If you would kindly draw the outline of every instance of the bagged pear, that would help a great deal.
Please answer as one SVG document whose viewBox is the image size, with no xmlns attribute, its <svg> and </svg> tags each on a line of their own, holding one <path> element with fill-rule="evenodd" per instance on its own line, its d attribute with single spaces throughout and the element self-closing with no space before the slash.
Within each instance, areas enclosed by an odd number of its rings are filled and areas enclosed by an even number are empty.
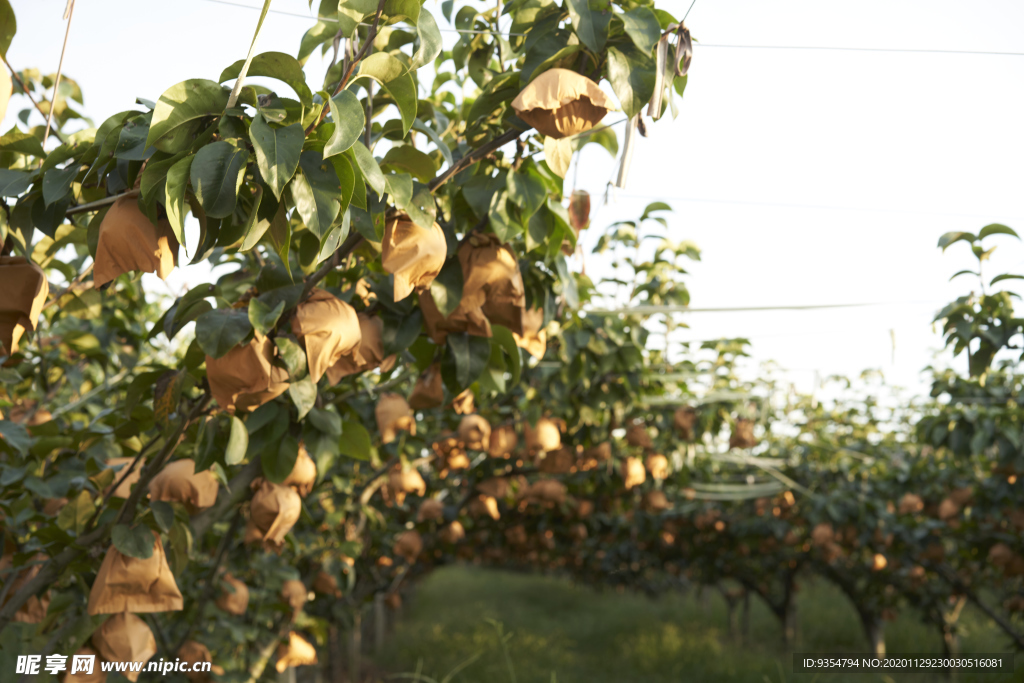
<svg viewBox="0 0 1024 683">
<path fill-rule="evenodd" d="M 472 390 L 467 388 L 452 400 L 451 407 L 456 414 L 463 415 L 469 414 L 475 412 L 475 398 Z"/>
<path fill-rule="evenodd" d="M 102 670 L 99 661 L 99 655 L 93 648 L 88 645 L 83 645 L 68 661 L 67 665 L 68 674 L 62 679 L 61 683 L 106 683 L 107 679 L 107 673 Z M 81 671 L 71 673 L 73 662 L 75 656 L 84 657 L 93 657 L 93 661 L 92 673 L 88 673 Z"/>
<path fill-rule="evenodd" d="M 400 214 L 386 222 L 384 237 L 382 244 L 382 265 L 384 270 L 394 275 L 394 302 L 401 301 L 414 291 L 428 288 L 441 271 L 447 256 L 447 244 L 443 229 L 435 222 L 428 228 L 414 223 L 406 214 Z"/>
<path fill-rule="evenodd" d="M 91 640 L 93 646 L 103 660 L 110 662 L 146 662 L 156 654 L 157 650 L 155 638 L 148 625 L 139 617 L 129 612 L 111 615 L 93 634 Z M 133 683 L 138 680 L 140 672 L 127 671 L 121 674 Z M 96 668 L 100 667 L 97 661 Z"/>
<path fill-rule="evenodd" d="M 438 407 L 443 404 L 444 396 L 443 384 L 440 363 L 433 363 L 419 376 L 408 401 L 410 407 L 416 410 L 428 409 Z"/>
<path fill-rule="evenodd" d="M 24 258 L 7 256 L 0 256 L 0 290 L 3 294 L 0 298 L 0 357 L 9 356 L 18 351 L 20 341 L 26 331 L 37 329 L 37 322 L 45 304 L 49 293 L 49 286 L 46 276 L 40 267 Z"/>
<path fill-rule="evenodd" d="M 543 328 L 544 310 L 539 308 L 534 308 L 525 311 L 522 316 L 523 334 L 513 333 L 514 340 L 518 346 L 534 357 L 541 358 L 545 355 L 547 346 L 547 335 Z"/>
<path fill-rule="evenodd" d="M 277 661 L 275 667 L 279 674 L 292 667 L 317 665 L 317 654 L 315 649 L 310 643 L 294 632 L 290 632 L 288 644 L 280 643 L 277 649 Z"/>
<path fill-rule="evenodd" d="M 637 458 L 629 457 L 623 462 L 622 469 L 622 476 L 624 480 L 624 485 L 627 490 L 644 483 L 646 479 L 646 472 L 643 463 Z"/>
<path fill-rule="evenodd" d="M 414 562 L 423 549 L 422 537 L 415 531 L 411 530 L 399 533 L 396 537 L 393 547 L 394 554 L 405 559 L 410 564 Z"/>
<path fill-rule="evenodd" d="M 656 454 L 648 455 L 645 461 L 645 465 L 652 478 L 659 480 L 667 478 L 669 471 L 669 464 L 668 460 L 664 455 Z"/>
<path fill-rule="evenodd" d="M 460 422 L 458 429 L 458 435 L 460 440 L 464 443 L 466 448 L 472 450 L 488 450 L 490 443 L 491 431 L 491 427 L 487 420 L 476 414 L 464 416 Z"/>
<path fill-rule="evenodd" d="M 311 492 L 316 483 L 317 475 L 317 469 L 315 464 L 304 445 L 300 444 L 297 458 L 292 470 L 288 476 L 282 483 L 282 485 L 292 487 L 300 496 L 305 497 Z"/>
<path fill-rule="evenodd" d="M 559 139 L 585 132 L 600 122 L 607 113 L 615 108 L 611 100 L 595 82 L 575 72 L 555 67 L 544 72 L 532 80 L 512 102 L 512 107 L 520 118 L 548 137 Z"/>
<path fill-rule="evenodd" d="M 237 345 L 220 358 L 206 357 L 207 376 L 213 396 L 222 409 L 230 413 L 252 410 L 274 399 L 288 389 L 288 374 L 286 370 L 273 364 L 275 345 L 267 336 L 261 341 L 254 339 L 247 344 Z"/>
<path fill-rule="evenodd" d="M 314 288 L 306 301 L 298 305 L 291 324 L 293 333 L 304 344 L 310 376 L 315 383 L 333 366 L 358 349 L 362 341 L 362 326 L 354 308 L 328 292 Z"/>
<path fill-rule="evenodd" d="M 561 446 L 561 433 L 564 429 L 564 423 L 561 419 L 540 418 L 535 427 L 526 421 L 523 426 L 526 445 L 531 454 L 542 452 L 558 450 Z"/>
<path fill-rule="evenodd" d="M 100 287 L 124 273 L 134 271 L 154 273 L 164 280 L 177 263 L 179 245 L 167 220 L 159 220 L 155 226 L 139 207 L 137 196 L 129 195 L 117 199 L 104 216 L 100 226 L 93 272 L 93 279 L 96 287 Z"/>
<path fill-rule="evenodd" d="M 325 571 L 321 570 L 315 575 L 312 587 L 315 592 L 322 595 L 328 595 L 339 599 L 343 595 L 336 578 L 332 575 Z"/>
<path fill-rule="evenodd" d="M 381 434 L 383 443 L 389 443 L 395 440 L 399 431 L 406 431 L 412 435 L 416 435 L 416 424 L 414 414 L 403 396 L 393 393 L 386 393 L 381 395 L 375 409 L 375 414 L 378 427 Z"/>
<path fill-rule="evenodd" d="M 219 483 L 212 471 L 208 470 L 196 473 L 194 460 L 184 458 L 168 464 L 150 481 L 149 492 L 151 500 L 183 503 L 190 514 L 211 507 L 216 501 L 219 488 Z"/>
<path fill-rule="evenodd" d="M 417 522 L 435 521 L 443 519 L 443 505 L 439 500 L 427 498 L 423 501 L 420 506 L 417 513 Z"/>
<path fill-rule="evenodd" d="M 222 576 L 222 590 L 215 603 L 218 608 L 227 613 L 237 616 L 245 614 L 249 600 L 249 590 L 246 584 L 229 573 Z"/>
<path fill-rule="evenodd" d="M 189 670 L 184 673 L 185 678 L 193 683 L 208 683 L 213 680 L 209 673 L 221 675 L 225 672 L 222 667 L 212 664 L 212 655 L 206 646 L 196 641 L 187 640 L 180 648 L 177 654 L 178 658 L 187 663 Z M 197 664 L 211 663 L 211 672 L 204 672 L 191 670 L 197 665 Z"/>
<path fill-rule="evenodd" d="M 758 441 L 754 435 L 754 421 L 746 418 L 739 418 L 736 423 L 730 436 L 729 444 L 730 448 L 753 448 L 758 445 Z"/>
<path fill-rule="evenodd" d="M 13 621 L 19 623 L 37 624 L 44 621 L 51 599 L 49 590 L 41 596 L 32 596 L 19 608 L 13 617 Z M 31 564 L 16 574 L 1 605 L 6 604 L 12 595 L 28 582 L 35 578 L 42 569 L 42 563 L 49 559 L 45 554 L 37 553 L 30 560 Z M 0 557 L 0 587 L 7 583 L 11 575 L 6 573 L 13 568 L 14 553 L 8 553 Z"/>
<path fill-rule="evenodd" d="M 492 457 L 502 457 L 512 453 L 518 444 L 518 438 L 513 427 L 506 424 L 498 427 L 492 430 L 488 446 L 488 454 Z"/>
<path fill-rule="evenodd" d="M 107 552 L 97 574 L 89 595 L 88 610 L 89 615 L 114 614 L 122 612 L 144 613 L 178 611 L 183 610 L 183 599 L 167 561 L 159 534 L 153 533 L 154 538 L 153 553 L 149 559 L 134 558 L 122 554 L 112 545 Z"/>
<path fill-rule="evenodd" d="M 380 367 L 382 372 L 388 372 L 394 365 L 397 358 L 393 355 L 385 357 L 383 345 L 383 321 L 377 316 L 370 317 L 363 313 L 357 314 L 360 331 L 360 341 L 357 347 L 344 355 L 326 370 L 329 381 L 333 386 L 346 376 L 374 369 Z"/>
<path fill-rule="evenodd" d="M 262 541 L 266 548 L 279 552 L 283 546 L 285 537 L 298 520 L 301 513 L 301 499 L 296 491 L 289 487 L 275 484 L 265 480 L 253 481 L 252 487 L 256 490 L 250 505 L 250 518 L 246 527 L 245 538 L 246 543 Z"/>
<path fill-rule="evenodd" d="M 293 612 L 293 621 L 297 615 L 303 608 L 308 598 L 308 591 L 302 581 L 292 579 L 284 582 L 281 589 L 280 593 L 282 600 L 288 604 Z"/>
<path fill-rule="evenodd" d="M 413 494 L 423 497 L 426 493 L 426 485 L 419 471 L 411 467 L 404 468 L 400 465 L 395 465 L 389 474 L 388 482 L 382 490 L 385 500 L 389 502 L 393 498 L 398 505 L 403 505 L 406 495 Z"/>
</svg>

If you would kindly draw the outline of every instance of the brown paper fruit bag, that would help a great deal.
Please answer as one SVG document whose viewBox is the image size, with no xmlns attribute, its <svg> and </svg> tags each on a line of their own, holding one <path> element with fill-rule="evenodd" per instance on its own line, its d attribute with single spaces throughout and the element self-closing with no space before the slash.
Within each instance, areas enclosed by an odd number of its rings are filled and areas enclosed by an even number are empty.
<svg viewBox="0 0 1024 683">
<path fill-rule="evenodd" d="M 543 358 L 546 352 L 547 342 L 547 333 L 542 329 L 544 314 L 543 309 L 535 308 L 524 311 L 522 317 L 523 335 L 512 333 L 517 345 L 531 355 L 537 358 Z"/>
<path fill-rule="evenodd" d="M 280 592 L 281 599 L 290 606 L 294 620 L 298 614 L 303 608 L 308 598 L 308 590 L 302 581 L 292 579 L 284 582 Z"/>
<path fill-rule="evenodd" d="M 443 384 L 440 363 L 433 363 L 419 376 L 408 401 L 411 408 L 418 410 L 434 408 L 442 405 L 444 397 Z"/>
<path fill-rule="evenodd" d="M 21 257 L 0 256 L 0 337 L 0 356 L 9 356 L 17 352 L 21 338 L 27 330 L 36 331 L 38 319 L 42 311 L 49 293 L 49 286 L 45 274 L 39 266 Z"/>
<path fill-rule="evenodd" d="M 626 430 L 625 439 L 630 446 L 638 447 L 646 449 L 653 448 L 653 443 L 650 435 L 645 426 L 642 422 L 637 422 L 628 426 Z"/>
<path fill-rule="evenodd" d="M 110 662 L 146 662 L 156 654 L 157 650 L 155 639 L 152 632 L 144 620 L 132 613 L 124 612 L 112 616 L 93 633 L 91 640 L 93 646 L 103 660 Z M 140 672 L 128 672 L 121 674 L 134 683 L 138 680 Z M 99 668 L 98 661 L 95 668 Z"/>
<path fill-rule="evenodd" d="M 177 654 L 178 658 L 188 663 L 189 671 L 184 673 L 185 678 L 194 683 L 208 683 L 213 680 L 209 673 L 221 675 L 225 672 L 222 667 L 212 664 L 210 672 L 191 671 L 196 664 L 212 663 L 212 655 L 206 646 L 193 640 L 189 640 L 182 644 Z"/>
<path fill-rule="evenodd" d="M 423 545 L 422 538 L 418 532 L 410 530 L 398 534 L 394 543 L 393 550 L 394 554 L 405 559 L 410 564 L 414 562 L 423 549 Z"/>
<path fill-rule="evenodd" d="M 467 388 L 452 400 L 451 407 L 456 414 L 463 415 L 470 414 L 475 411 L 475 397 L 473 391 Z"/>
<path fill-rule="evenodd" d="M 304 497 L 311 492 L 316 483 L 317 475 L 317 468 L 315 463 L 309 455 L 304 445 L 300 443 L 298 456 L 291 472 L 288 476 L 282 483 L 282 485 L 292 487 L 300 496 Z"/>
<path fill-rule="evenodd" d="M 218 404 L 229 413 L 252 410 L 274 399 L 288 389 L 288 375 L 286 369 L 273 365 L 275 345 L 270 338 L 265 337 L 262 341 L 252 340 L 246 345 L 237 345 L 220 358 L 206 357 L 206 369 L 211 391 Z"/>
<path fill-rule="evenodd" d="M 514 429 L 511 425 L 506 424 L 493 429 L 489 440 L 488 453 L 491 457 L 502 457 L 512 453 L 518 444 L 518 438 Z"/>
<path fill-rule="evenodd" d="M 472 517 L 477 518 L 488 516 L 496 521 L 500 519 L 500 514 L 496 500 L 493 496 L 479 495 L 472 499 L 469 503 L 468 508 L 468 512 Z"/>
<path fill-rule="evenodd" d="M 651 454 L 645 460 L 645 465 L 652 478 L 659 480 L 663 480 L 667 478 L 669 473 L 669 464 L 668 460 L 664 455 L 658 454 Z"/>
<path fill-rule="evenodd" d="M 216 476 L 209 469 L 196 473 L 194 460 L 185 458 L 170 463 L 150 481 L 149 492 L 151 500 L 183 503 L 190 514 L 210 507 L 216 502 L 219 486 Z"/>
<path fill-rule="evenodd" d="M 564 422 L 559 419 L 539 418 L 536 427 L 531 426 L 529 422 L 525 422 L 523 427 L 526 446 L 531 454 L 542 452 L 558 450 L 562 446 L 561 439 L 561 433 L 564 428 Z"/>
<path fill-rule="evenodd" d="M 107 673 L 103 671 L 98 660 L 100 655 L 91 647 L 87 645 L 83 645 L 78 651 L 74 653 L 74 656 L 93 656 L 93 672 L 90 674 L 82 672 L 77 672 L 73 674 L 69 673 L 60 679 L 61 683 L 106 683 L 107 679 Z M 71 672 L 71 662 L 74 660 L 70 657 L 67 663 L 67 672 Z"/>
<path fill-rule="evenodd" d="M 383 321 L 377 316 L 368 316 L 363 313 L 358 313 L 358 318 L 360 329 L 360 342 L 358 346 L 347 354 L 343 355 L 340 359 L 327 369 L 326 373 L 331 384 L 335 385 L 344 377 L 374 369 L 380 367 L 382 372 L 387 372 L 393 367 L 396 361 L 395 354 L 385 357 L 383 346 Z"/>
<path fill-rule="evenodd" d="M 125 612 L 141 613 L 179 611 L 183 609 L 183 600 L 167 561 L 159 534 L 153 532 L 154 540 L 153 553 L 149 559 L 140 559 L 123 555 L 113 545 L 109 548 L 90 591 L 88 613 L 92 615 Z"/>
<path fill-rule="evenodd" d="M 466 533 L 462 524 L 457 519 L 444 527 L 438 532 L 438 538 L 441 543 L 453 545 L 466 538 Z"/>
<path fill-rule="evenodd" d="M 491 427 L 488 421 L 479 415 L 474 414 L 464 416 L 460 422 L 458 429 L 458 435 L 460 440 L 464 443 L 466 448 L 472 450 L 488 450 L 490 443 L 491 431 Z"/>
<path fill-rule="evenodd" d="M 317 654 L 315 648 L 310 643 L 294 632 L 290 632 L 287 645 L 281 642 L 277 649 L 277 661 L 275 667 L 279 674 L 292 667 L 317 665 Z"/>
<path fill-rule="evenodd" d="M 383 443 L 392 443 L 397 437 L 397 432 L 406 431 L 412 435 L 416 435 L 416 424 L 413 412 L 405 398 L 398 394 L 392 393 L 384 393 L 379 399 L 375 409 L 375 415 L 378 427 L 381 434 Z"/>
<path fill-rule="evenodd" d="M 575 72 L 555 67 L 546 71 L 531 81 L 512 102 L 512 107 L 520 118 L 546 136 L 558 139 L 571 136 L 588 130 L 601 121 L 608 112 L 615 109 L 614 104 L 595 82 Z"/>
<path fill-rule="evenodd" d="M 435 521 L 443 519 L 443 504 L 439 501 L 435 499 L 425 499 L 421 504 L 417 513 L 417 522 Z"/>
<path fill-rule="evenodd" d="M 51 599 L 49 590 L 41 596 L 32 596 L 17 610 L 12 621 L 20 623 L 38 624 L 44 621 Z M 37 553 L 31 559 L 32 564 L 16 574 L 14 579 L 6 593 L 6 597 L 0 606 L 7 603 L 11 597 L 23 586 L 37 576 L 42 569 L 42 563 L 49 559 L 45 554 Z M 14 553 L 8 553 L 0 557 L 0 585 L 8 583 L 10 574 L 5 573 L 13 567 Z"/>
<path fill-rule="evenodd" d="M 518 263 L 510 247 L 502 244 L 495 235 L 473 234 L 463 243 L 458 252 L 465 276 L 462 302 L 478 305 L 491 323 L 502 325 L 517 334 L 523 335 L 523 316 L 525 312 L 525 289 Z"/>
<path fill-rule="evenodd" d="M 625 488 L 629 489 L 642 484 L 646 481 L 646 472 L 643 464 L 638 458 L 628 457 L 623 463 L 621 470 Z"/>
<path fill-rule="evenodd" d="M 161 220 L 154 226 L 139 207 L 137 196 L 123 196 L 112 205 L 104 217 L 100 226 L 93 275 L 94 285 L 99 287 L 130 271 L 154 272 L 164 280 L 176 265 L 179 245 L 167 220 Z"/>
<path fill-rule="evenodd" d="M 283 546 L 286 535 L 294 527 L 301 513 L 301 499 L 294 489 L 264 480 L 253 481 L 253 487 L 256 491 L 250 505 L 250 518 L 246 528 L 245 543 L 262 541 L 266 548 L 279 552 Z"/>
<path fill-rule="evenodd" d="M 218 608 L 227 613 L 236 616 L 245 614 L 249 600 L 249 590 L 246 584 L 229 573 L 221 577 L 222 589 L 215 603 Z"/>
<path fill-rule="evenodd" d="M 399 505 L 403 505 L 406 495 L 413 494 L 423 497 L 426 493 L 426 485 L 420 473 L 415 468 L 409 467 L 404 468 L 400 465 L 396 465 L 390 472 L 387 485 L 381 489 L 386 501 L 393 499 Z"/>
<path fill-rule="evenodd" d="M 522 500 L 528 503 L 536 503 L 548 506 L 564 503 L 566 499 L 567 490 L 565 485 L 560 481 L 553 479 L 539 479 L 532 484 L 523 492 Z"/>
<path fill-rule="evenodd" d="M 643 497 L 641 503 L 642 509 L 649 513 L 656 513 L 668 510 L 672 508 L 671 504 L 668 500 L 664 492 L 659 490 L 648 491 Z"/>
<path fill-rule="evenodd" d="M 604 462 L 612 458 L 611 444 L 609 442 L 605 442 L 584 450 L 583 455 L 584 459 L 592 459 L 600 462 Z"/>
<path fill-rule="evenodd" d="M 394 302 L 402 301 L 414 290 L 422 290 L 428 288 L 441 271 L 447 257 L 447 244 L 443 229 L 435 222 L 429 227 L 421 226 L 411 221 L 407 215 L 401 213 L 386 222 L 384 237 L 382 244 L 382 266 L 385 271 L 394 275 Z"/>
<path fill-rule="evenodd" d="M 362 338 L 362 332 L 359 318 L 354 308 L 326 291 L 319 289 L 313 289 L 309 298 L 297 307 L 292 323 L 293 333 L 304 343 L 307 357 L 309 372 L 314 382 L 318 382 L 328 369 L 359 348 Z"/>
<path fill-rule="evenodd" d="M 754 421 L 746 418 L 739 418 L 736 423 L 730 436 L 729 444 L 730 448 L 753 448 L 758 445 L 758 441 L 754 436 Z"/>
<path fill-rule="evenodd" d="M 321 570 L 315 575 L 312 587 L 315 592 L 322 595 L 328 595 L 339 599 L 343 594 L 335 577 L 325 571 Z"/>
<path fill-rule="evenodd" d="M 447 317 L 443 317 L 428 289 L 419 293 L 419 302 L 428 336 L 437 344 L 443 345 L 449 333 L 467 333 L 474 336 L 491 337 L 492 333 L 490 324 L 480 307 L 462 303 Z"/>
</svg>

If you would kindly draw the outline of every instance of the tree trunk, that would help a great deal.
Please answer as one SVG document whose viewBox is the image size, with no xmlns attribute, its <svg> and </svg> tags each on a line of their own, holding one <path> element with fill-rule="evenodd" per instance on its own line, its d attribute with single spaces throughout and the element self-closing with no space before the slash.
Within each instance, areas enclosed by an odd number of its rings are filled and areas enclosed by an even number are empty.
<svg viewBox="0 0 1024 683">
<path fill-rule="evenodd" d="M 885 656 L 886 652 L 884 633 L 885 624 L 878 614 L 862 612 L 860 615 L 864 632 L 868 640 L 871 651 L 874 656 L 881 658 Z"/>
<path fill-rule="evenodd" d="M 361 612 L 357 609 L 353 614 L 353 622 L 350 635 L 348 664 L 349 666 L 349 683 L 358 683 L 361 679 L 361 657 L 362 633 Z"/>
<path fill-rule="evenodd" d="M 782 611 L 782 627 L 783 643 L 786 650 L 790 650 L 796 647 L 798 631 L 798 619 L 797 606 L 793 595 L 791 593 L 787 598 Z"/>
<path fill-rule="evenodd" d="M 943 652 L 945 657 L 954 658 L 960 654 L 960 643 L 957 625 L 959 617 L 966 602 L 966 596 L 961 596 L 950 610 L 943 611 L 941 628 L 943 640 Z M 950 666 L 947 670 L 947 679 L 955 682 L 958 678 L 957 669 Z"/>
</svg>

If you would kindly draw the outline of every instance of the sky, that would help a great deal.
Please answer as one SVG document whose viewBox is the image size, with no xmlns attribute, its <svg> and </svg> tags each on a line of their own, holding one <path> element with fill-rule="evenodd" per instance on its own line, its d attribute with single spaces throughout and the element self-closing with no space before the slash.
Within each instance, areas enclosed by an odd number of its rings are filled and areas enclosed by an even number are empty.
<svg viewBox="0 0 1024 683">
<path fill-rule="evenodd" d="M 926 365 L 950 363 L 932 319 L 943 304 L 978 287 L 976 279 L 948 277 L 975 262 L 963 243 L 943 254 L 935 245 L 945 231 L 975 231 L 994 221 L 1024 230 L 1024 125 L 1024 56 L 880 52 L 810 49 L 770 49 L 741 46 L 842 47 L 1024 53 L 1024 3 L 1010 1 L 862 0 L 858 2 L 697 0 L 686 21 L 697 43 L 678 118 L 664 117 L 637 143 L 627 186 L 602 201 L 617 162 L 593 144 L 581 152 L 577 185 L 593 194 L 592 225 L 582 239 L 588 253 L 606 224 L 637 218 L 650 201 L 665 201 L 672 207 L 666 237 L 693 241 L 702 249 L 702 261 L 687 266 L 693 308 L 742 308 L 867 304 L 871 306 L 809 310 L 694 312 L 677 317 L 690 326 L 678 334 L 679 341 L 744 336 L 752 341 L 749 377 L 766 361 L 774 361 L 800 390 L 808 391 L 820 377 L 879 369 L 892 382 L 915 392 L 927 392 Z M 253 10 L 204 0 L 178 0 L 171 5 L 122 0 L 80 0 L 73 17 L 63 72 L 79 82 L 85 95 L 85 110 L 98 125 L 105 117 L 131 107 L 137 95 L 155 101 L 166 88 L 189 77 L 217 78 L 223 68 L 246 55 L 259 13 Z M 7 57 L 14 67 L 56 71 L 64 33 L 64 0 L 12 0 L 19 27 Z M 294 53 L 312 19 L 271 13 L 257 50 Z M 1024 243 L 998 236 L 986 274 L 1023 271 Z M 207 280 L 208 270 L 194 265 L 178 269 L 166 285 L 173 293 Z M 306 0 L 274 0 L 272 10 L 310 15 Z M 305 67 L 309 83 L 320 83 L 326 65 L 314 54 Z M 592 278 L 609 272 L 604 260 L 587 255 L 585 268 Z M 670 0 L 657 5 L 679 17 L 686 13 L 690 1 Z M 425 4 L 445 29 L 438 1 Z M 2 126 L 14 124 L 18 108 L 12 106 Z"/>
</svg>

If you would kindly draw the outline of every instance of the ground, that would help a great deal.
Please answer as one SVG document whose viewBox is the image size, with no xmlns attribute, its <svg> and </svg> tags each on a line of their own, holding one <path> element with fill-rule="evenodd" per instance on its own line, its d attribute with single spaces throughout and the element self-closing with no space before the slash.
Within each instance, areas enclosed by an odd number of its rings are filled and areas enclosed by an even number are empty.
<svg viewBox="0 0 1024 683">
<path fill-rule="evenodd" d="M 386 671 L 441 683 L 620 683 L 625 681 L 717 683 L 724 680 L 763 683 L 807 682 L 913 683 L 946 679 L 930 674 L 883 677 L 872 674 L 821 675 L 792 674 L 791 656 L 780 648 L 777 622 L 761 604 L 752 603 L 750 645 L 740 645 L 729 640 L 725 603 L 717 594 L 700 600 L 694 595 L 664 595 L 657 599 L 575 586 L 563 579 L 452 566 L 434 573 L 418 585 L 377 663 Z M 865 652 L 867 647 L 851 604 L 829 584 L 819 581 L 802 585 L 799 603 L 803 652 Z M 941 653 L 940 639 L 908 611 L 886 626 L 889 652 L 908 653 Z M 1008 644 L 982 614 L 967 609 L 963 616 L 963 652 L 1008 652 Z M 1024 682 L 1024 656 L 1018 655 L 1014 676 L 964 674 L 959 682 L 999 683 Z M 507 659 L 500 646 L 498 629 L 511 636 L 507 641 Z M 459 665 L 475 657 L 468 665 L 446 679 Z"/>
</svg>

